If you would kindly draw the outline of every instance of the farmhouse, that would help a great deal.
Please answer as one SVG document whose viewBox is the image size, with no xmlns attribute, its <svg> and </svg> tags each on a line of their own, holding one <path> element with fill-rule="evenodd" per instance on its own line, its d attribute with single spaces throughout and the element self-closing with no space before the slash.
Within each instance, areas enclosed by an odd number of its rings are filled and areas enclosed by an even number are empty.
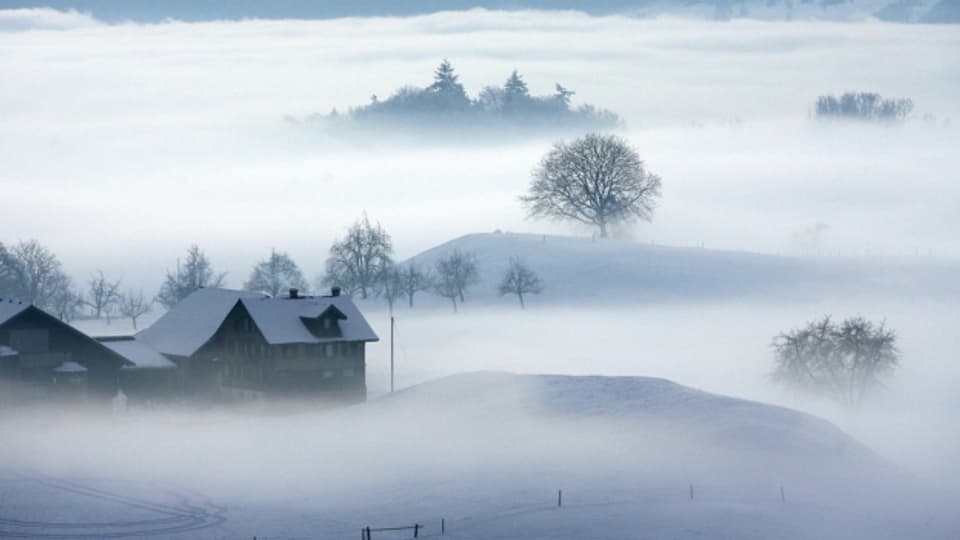
<svg viewBox="0 0 960 540">
<path fill-rule="evenodd" d="M 28 382 L 41 387 L 82 395 L 88 392 L 109 396 L 116 391 L 123 366 L 131 364 L 124 357 L 69 325 L 28 303 L 7 299 L 0 299 L 0 379 L 9 381 Z"/>
<path fill-rule="evenodd" d="M 266 396 L 309 396 L 340 401 L 361 401 L 365 399 L 365 345 L 379 339 L 351 299 L 335 288 L 326 296 L 303 296 L 294 288 L 286 296 L 274 297 L 250 292 L 217 288 L 203 288 L 192 293 L 150 326 L 129 339 L 107 339 L 102 343 L 137 367 L 127 378 L 130 395 L 171 384 L 183 395 L 213 398 L 248 398 Z"/>
</svg>

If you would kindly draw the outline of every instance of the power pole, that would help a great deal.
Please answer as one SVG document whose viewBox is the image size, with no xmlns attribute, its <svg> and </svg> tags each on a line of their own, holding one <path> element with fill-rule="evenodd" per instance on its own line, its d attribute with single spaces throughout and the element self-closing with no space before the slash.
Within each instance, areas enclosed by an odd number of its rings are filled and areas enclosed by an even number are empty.
<svg viewBox="0 0 960 540">
<path fill-rule="evenodd" d="M 394 316 L 391 315 L 390 320 L 390 392 L 393 393 L 394 391 L 394 327 L 395 325 Z"/>
</svg>

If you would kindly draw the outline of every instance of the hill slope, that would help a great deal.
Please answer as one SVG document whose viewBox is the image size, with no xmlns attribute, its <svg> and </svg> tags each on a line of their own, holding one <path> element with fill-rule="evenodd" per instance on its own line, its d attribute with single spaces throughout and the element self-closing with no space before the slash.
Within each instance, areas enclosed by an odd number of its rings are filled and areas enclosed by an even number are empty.
<svg viewBox="0 0 960 540">
<path fill-rule="evenodd" d="M 516 298 L 498 298 L 497 287 L 511 257 L 519 257 L 542 277 L 546 289 L 532 303 L 621 302 L 625 303 L 664 300 L 684 301 L 752 297 L 779 300 L 825 294 L 874 294 L 887 292 L 960 296 L 960 289 L 951 276 L 960 268 L 954 263 L 911 263 L 861 259 L 805 259 L 752 253 L 650 245 L 637 242 L 509 233 L 485 233 L 466 235 L 430 249 L 409 259 L 423 268 L 433 268 L 437 260 L 457 249 L 476 256 L 481 280 L 470 292 L 468 302 L 499 303 L 515 302 Z M 443 300 L 424 295 L 424 301 L 437 303 Z"/>
</svg>

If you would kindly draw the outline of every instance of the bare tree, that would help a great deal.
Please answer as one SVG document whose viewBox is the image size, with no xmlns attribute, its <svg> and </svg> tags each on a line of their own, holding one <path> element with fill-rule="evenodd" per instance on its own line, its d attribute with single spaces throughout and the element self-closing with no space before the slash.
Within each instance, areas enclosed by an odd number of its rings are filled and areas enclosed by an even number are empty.
<svg viewBox="0 0 960 540">
<path fill-rule="evenodd" d="M 450 292 L 454 293 L 454 307 L 456 311 L 456 298 L 462 304 L 465 300 L 465 291 L 471 286 L 479 282 L 479 276 L 476 259 L 472 254 L 464 253 L 460 249 L 456 249 L 436 262 L 436 276 L 435 290 L 440 296 L 447 297 Z"/>
<path fill-rule="evenodd" d="M 196 244 L 188 248 L 186 260 L 181 265 L 178 259 L 178 266 L 175 273 L 167 271 L 164 281 L 157 296 L 156 301 L 169 309 L 193 292 L 203 287 L 221 287 L 225 281 L 226 273 L 219 273 L 215 272 L 208 257 Z"/>
<path fill-rule="evenodd" d="M 408 300 L 408 307 L 414 308 L 414 297 L 417 292 L 426 291 L 431 289 L 433 285 L 433 281 L 430 275 L 426 272 L 421 271 L 414 261 L 412 261 L 400 269 L 400 273 L 402 281 L 402 289 Z"/>
<path fill-rule="evenodd" d="M 152 309 L 153 302 L 145 298 L 142 290 L 135 292 L 131 290 L 125 294 L 121 294 L 118 305 L 120 314 L 125 317 L 131 320 L 134 330 L 137 330 L 137 322 L 140 317 L 149 313 Z"/>
<path fill-rule="evenodd" d="M 649 221 L 652 217 L 656 200 L 660 196 L 661 178 L 648 172 L 638 154 L 624 139 L 611 135 L 589 134 L 570 143 L 557 142 L 535 169 L 528 194 L 521 198 L 530 216 L 573 220 L 599 227 L 601 237 L 608 236 L 608 225 L 640 219 Z"/>
<path fill-rule="evenodd" d="M 433 290 L 437 295 L 451 300 L 454 312 L 458 312 L 458 305 L 457 300 L 459 296 L 459 289 L 455 280 L 455 276 L 448 273 L 444 273 L 438 272 L 436 277 L 433 282 Z"/>
<path fill-rule="evenodd" d="M 522 262 L 519 258 L 515 257 L 510 260 L 508 268 L 504 275 L 498 290 L 500 295 L 515 294 L 518 298 L 521 308 L 525 310 L 524 294 L 539 294 L 543 289 L 542 281 L 536 273 Z"/>
<path fill-rule="evenodd" d="M 321 282 L 325 285 L 341 287 L 345 291 L 351 294 L 358 292 L 363 300 L 378 292 L 381 284 L 383 272 L 392 265 L 392 240 L 379 223 L 373 225 L 365 214 L 362 219 L 353 224 L 348 230 L 347 235 L 344 239 L 336 242 L 331 246 L 329 256 L 326 262 L 326 274 Z"/>
<path fill-rule="evenodd" d="M 73 288 L 71 280 L 64 275 L 64 282 L 57 287 L 56 292 L 51 299 L 51 303 L 47 310 L 52 312 L 61 320 L 65 322 L 71 322 L 81 316 L 83 308 L 86 304 L 85 300 L 80 292 Z"/>
<path fill-rule="evenodd" d="M 56 304 L 60 304 L 69 296 L 66 292 L 71 292 L 71 281 L 62 270 L 61 263 L 54 254 L 35 240 L 29 240 L 18 244 L 10 251 L 9 256 L 13 267 L 12 271 L 16 284 L 16 289 L 20 298 L 43 309 L 54 312 L 58 310 Z"/>
<path fill-rule="evenodd" d="M 295 288 L 301 291 L 306 291 L 308 286 L 302 272 L 298 266 L 287 253 L 271 250 L 270 256 L 256 265 L 251 273 L 249 280 L 244 285 L 245 290 L 264 293 L 276 298 L 289 289 Z"/>
<path fill-rule="evenodd" d="M 111 309 L 120 300 L 120 280 L 112 281 L 106 278 L 103 272 L 98 270 L 96 274 L 92 275 L 88 282 L 88 295 L 84 302 L 93 310 L 95 318 L 100 319 L 105 312 L 109 314 Z"/>
<path fill-rule="evenodd" d="M 826 396 L 851 406 L 859 406 L 870 390 L 882 385 L 882 379 L 896 368 L 899 362 L 899 352 L 896 346 L 897 334 L 882 324 L 876 324 L 859 317 L 848 318 L 838 325 L 828 316 L 820 320 L 811 322 L 802 328 L 778 335 L 772 344 L 776 357 L 776 368 L 773 374 L 774 380 L 789 387 L 802 391 Z"/>
<path fill-rule="evenodd" d="M 383 271 L 381 277 L 381 291 L 383 298 L 387 301 L 390 313 L 392 314 L 396 301 L 404 295 L 404 281 L 401 269 L 395 266 L 391 266 Z"/>
</svg>

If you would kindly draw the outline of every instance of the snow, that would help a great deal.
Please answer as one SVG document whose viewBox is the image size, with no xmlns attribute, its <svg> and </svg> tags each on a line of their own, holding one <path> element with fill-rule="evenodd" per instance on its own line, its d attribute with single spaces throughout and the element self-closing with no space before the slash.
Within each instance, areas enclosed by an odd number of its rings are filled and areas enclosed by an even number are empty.
<svg viewBox="0 0 960 540">
<path fill-rule="evenodd" d="M 363 528 L 424 524 L 423 537 L 439 537 L 440 520 L 445 520 L 448 537 L 481 539 L 634 538 L 688 540 L 704 538 L 769 540 L 893 538 L 954 539 L 960 531 L 954 503 L 904 475 L 831 424 L 797 411 L 706 393 L 657 378 L 531 375 L 485 372 L 458 375 L 426 383 L 362 405 L 330 411 L 305 408 L 284 415 L 271 411 L 150 412 L 133 410 L 115 418 L 57 416 L 38 424 L 22 412 L 0 416 L 0 429 L 13 435 L 0 442 L 0 536 L 204 538 L 346 538 Z M 410 532 L 373 534 L 377 539 L 410 538 Z M 558 490 L 563 488 L 563 507 L 556 507 Z"/>
<path fill-rule="evenodd" d="M 467 291 L 467 303 L 494 304 L 516 303 L 516 298 L 498 296 L 497 288 L 511 257 L 518 257 L 539 275 L 545 284 L 543 294 L 526 297 L 530 304 L 631 303 L 658 301 L 707 301 L 729 299 L 801 299 L 806 297 L 842 294 L 846 297 L 884 293 L 894 290 L 921 298 L 960 297 L 960 288 L 952 277 L 960 268 L 956 262 L 929 260 L 868 259 L 829 257 L 793 257 L 692 247 L 663 246 L 629 240 L 600 239 L 513 233 L 479 233 L 459 237 L 409 258 L 423 270 L 432 270 L 439 259 L 455 249 L 475 255 L 481 282 Z M 448 305 L 448 301 L 421 292 L 416 300 L 424 305 Z"/>
<path fill-rule="evenodd" d="M 72 361 L 67 361 L 69 362 L 64 362 L 58 367 L 53 370 L 54 372 L 61 373 L 82 373 L 88 371 L 85 367 L 77 363 Z"/>
<path fill-rule="evenodd" d="M 295 299 L 283 298 L 244 298 L 242 301 L 267 342 L 271 344 L 300 343 L 320 343 L 342 341 L 378 341 L 377 336 L 353 302 L 349 296 L 321 296 Z M 324 338 L 313 335 L 301 321 L 301 317 L 317 317 L 333 305 L 347 317 L 339 322 L 341 336 L 333 338 Z"/>
<path fill-rule="evenodd" d="M 139 340 L 132 338 L 127 339 L 119 338 L 112 339 L 99 339 L 100 343 L 129 361 L 132 364 L 123 368 L 126 369 L 169 369 L 176 368 L 176 364 L 171 361 L 149 345 Z"/>
<path fill-rule="evenodd" d="M 204 288 L 196 291 L 183 300 L 172 309 L 168 311 L 149 327 L 138 333 L 136 337 L 164 354 L 186 357 L 191 356 L 205 344 L 214 334 L 230 311 L 241 298 L 264 296 L 256 293 L 216 288 Z"/>
<path fill-rule="evenodd" d="M 300 343 L 321 343 L 337 341 L 378 341 L 377 336 L 348 296 L 328 297 L 274 298 L 258 293 L 218 288 L 204 288 L 196 291 L 168 311 L 149 327 L 138 333 L 135 338 L 164 354 L 187 357 L 192 355 L 211 339 L 233 308 L 240 302 L 244 305 L 266 341 L 271 344 Z M 305 313 L 318 314 L 335 305 L 348 318 L 340 321 L 342 336 L 335 338 L 320 338 L 310 333 L 300 318 Z"/>
<path fill-rule="evenodd" d="M 9 320 L 30 307 L 30 304 L 11 299 L 4 299 L 0 298 L 0 324 L 4 324 Z"/>
<path fill-rule="evenodd" d="M 12 348 L 5 345 L 0 345 L 0 357 L 7 356 L 15 356 L 19 354 L 16 350 Z"/>
</svg>

